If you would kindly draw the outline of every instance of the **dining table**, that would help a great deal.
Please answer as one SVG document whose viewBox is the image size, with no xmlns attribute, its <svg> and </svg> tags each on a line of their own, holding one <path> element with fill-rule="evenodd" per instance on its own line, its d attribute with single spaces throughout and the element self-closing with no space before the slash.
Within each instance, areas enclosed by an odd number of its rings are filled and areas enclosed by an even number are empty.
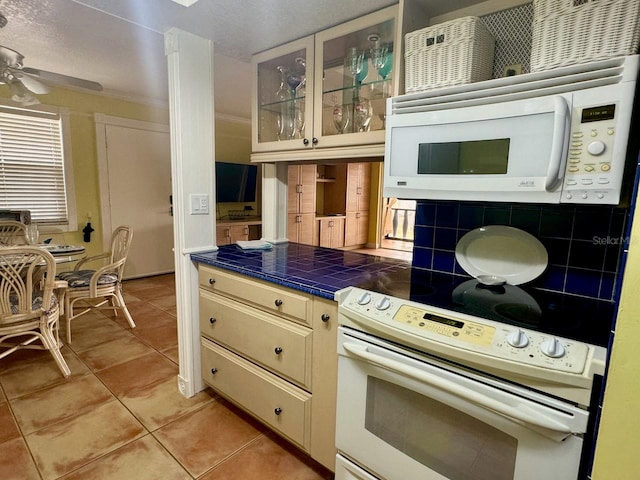
<svg viewBox="0 0 640 480">
<path fill-rule="evenodd" d="M 86 254 L 85 246 L 79 245 L 44 244 L 38 244 L 37 246 L 46 250 L 52 255 L 57 265 L 58 264 L 75 262 L 84 258 Z"/>
</svg>

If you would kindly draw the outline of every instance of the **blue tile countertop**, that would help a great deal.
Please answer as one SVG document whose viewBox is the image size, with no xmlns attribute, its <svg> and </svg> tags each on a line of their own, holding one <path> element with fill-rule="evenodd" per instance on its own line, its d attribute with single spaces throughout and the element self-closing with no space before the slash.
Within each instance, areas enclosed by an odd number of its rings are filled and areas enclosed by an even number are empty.
<svg viewBox="0 0 640 480">
<path fill-rule="evenodd" d="M 196 262 L 239 273 L 324 298 L 333 300 L 336 291 L 349 286 L 360 284 L 383 272 L 400 268 L 411 268 L 407 262 L 348 251 L 344 251 L 293 243 L 277 244 L 271 250 L 243 250 L 235 245 L 222 246 L 216 251 L 192 254 L 191 259 Z"/>
</svg>

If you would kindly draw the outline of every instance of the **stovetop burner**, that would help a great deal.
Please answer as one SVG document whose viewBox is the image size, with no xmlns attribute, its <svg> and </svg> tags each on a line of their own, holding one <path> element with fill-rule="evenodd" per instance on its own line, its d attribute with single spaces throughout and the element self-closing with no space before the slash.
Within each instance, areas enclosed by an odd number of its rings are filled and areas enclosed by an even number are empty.
<svg viewBox="0 0 640 480">
<path fill-rule="evenodd" d="M 614 311 L 613 302 L 555 293 L 521 285 L 484 286 L 472 278 L 430 271 L 417 268 L 401 268 L 385 273 L 356 286 L 360 288 L 394 297 L 471 315 L 601 346 L 607 346 Z"/>
</svg>

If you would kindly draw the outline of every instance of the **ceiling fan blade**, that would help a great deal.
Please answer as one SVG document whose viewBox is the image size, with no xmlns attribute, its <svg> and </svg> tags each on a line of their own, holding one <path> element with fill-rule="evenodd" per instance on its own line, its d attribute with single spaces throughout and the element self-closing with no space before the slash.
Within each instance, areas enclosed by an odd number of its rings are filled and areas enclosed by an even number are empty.
<svg viewBox="0 0 640 480">
<path fill-rule="evenodd" d="M 45 81 L 61 85 L 69 85 L 90 90 L 101 91 L 103 88 L 101 84 L 97 82 L 82 79 L 61 74 L 46 71 L 28 67 L 25 67 L 21 69 L 26 74 L 37 77 Z"/>
<path fill-rule="evenodd" d="M 19 79 L 23 83 L 26 88 L 35 94 L 44 94 L 49 93 L 50 89 L 45 85 L 39 81 L 35 78 L 25 74 L 19 71 L 13 71 L 15 77 Z"/>
</svg>

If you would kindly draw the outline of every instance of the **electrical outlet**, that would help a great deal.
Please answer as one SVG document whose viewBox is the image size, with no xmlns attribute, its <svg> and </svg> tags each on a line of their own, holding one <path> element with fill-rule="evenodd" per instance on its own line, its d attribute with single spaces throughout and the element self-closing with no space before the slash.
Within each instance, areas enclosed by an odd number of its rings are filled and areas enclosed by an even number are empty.
<svg viewBox="0 0 640 480">
<path fill-rule="evenodd" d="M 503 77 L 506 77 L 518 75 L 522 73 L 522 64 L 511 64 L 513 65 L 508 65 L 503 68 Z"/>
<path fill-rule="evenodd" d="M 207 215 L 209 212 L 209 206 L 208 195 L 204 194 L 190 194 L 190 215 Z"/>
</svg>

